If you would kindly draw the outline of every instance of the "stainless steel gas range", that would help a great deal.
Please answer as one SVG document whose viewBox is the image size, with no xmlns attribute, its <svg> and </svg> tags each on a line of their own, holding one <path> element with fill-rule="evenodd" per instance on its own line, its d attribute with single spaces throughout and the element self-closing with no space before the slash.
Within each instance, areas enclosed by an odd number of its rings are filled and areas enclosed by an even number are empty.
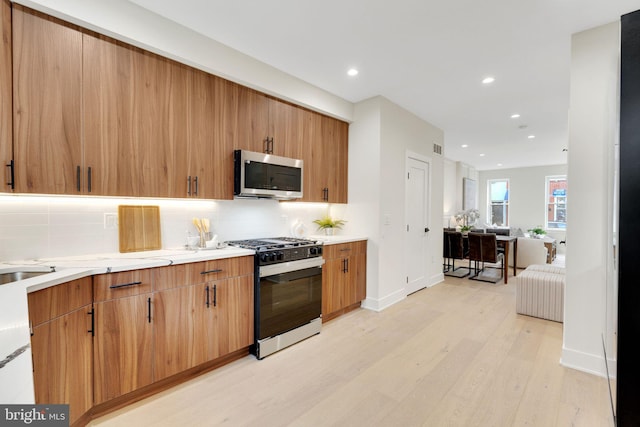
<svg viewBox="0 0 640 427">
<path fill-rule="evenodd" d="M 322 243 L 311 240 L 283 237 L 250 240 L 228 241 L 229 245 L 255 250 L 255 342 L 253 350 L 257 358 L 261 359 L 282 349 L 319 333 L 321 328 L 322 282 L 323 248 Z"/>
</svg>

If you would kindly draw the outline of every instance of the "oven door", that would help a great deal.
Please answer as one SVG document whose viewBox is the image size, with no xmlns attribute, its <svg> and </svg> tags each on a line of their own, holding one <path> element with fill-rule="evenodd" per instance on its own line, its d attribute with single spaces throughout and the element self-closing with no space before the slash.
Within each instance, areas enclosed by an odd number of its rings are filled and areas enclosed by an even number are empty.
<svg viewBox="0 0 640 427">
<path fill-rule="evenodd" d="M 265 267 L 261 267 L 257 307 L 258 311 L 257 315 L 258 319 L 256 333 L 257 339 L 261 340 L 281 334 L 307 324 L 313 320 L 321 317 L 322 291 L 322 265 L 325 261 L 321 258 L 290 262 Z"/>
</svg>

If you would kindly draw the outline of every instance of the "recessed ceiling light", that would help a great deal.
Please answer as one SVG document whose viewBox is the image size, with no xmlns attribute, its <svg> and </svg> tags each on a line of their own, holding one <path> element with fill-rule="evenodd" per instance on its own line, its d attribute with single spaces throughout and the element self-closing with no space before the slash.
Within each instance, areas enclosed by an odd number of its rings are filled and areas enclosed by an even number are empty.
<svg viewBox="0 0 640 427">
<path fill-rule="evenodd" d="M 349 76 L 355 76 L 360 72 L 356 69 L 354 68 L 352 68 L 348 70 L 347 73 Z"/>
<path fill-rule="evenodd" d="M 468 144 L 464 144 L 460 146 L 463 148 L 467 148 L 468 146 Z"/>
<path fill-rule="evenodd" d="M 478 155 L 481 157 L 484 157 L 485 155 L 486 154 L 482 153 Z"/>
<path fill-rule="evenodd" d="M 511 117 L 512 119 L 519 118 L 520 116 L 520 114 L 514 113 L 516 114 L 512 114 Z"/>
<path fill-rule="evenodd" d="M 483 85 L 484 84 L 489 84 L 494 82 L 495 80 L 495 78 L 490 76 L 486 77 L 482 80 Z"/>
<path fill-rule="evenodd" d="M 534 139 L 535 137 L 535 135 L 530 135 L 526 138 L 530 139 Z"/>
</svg>

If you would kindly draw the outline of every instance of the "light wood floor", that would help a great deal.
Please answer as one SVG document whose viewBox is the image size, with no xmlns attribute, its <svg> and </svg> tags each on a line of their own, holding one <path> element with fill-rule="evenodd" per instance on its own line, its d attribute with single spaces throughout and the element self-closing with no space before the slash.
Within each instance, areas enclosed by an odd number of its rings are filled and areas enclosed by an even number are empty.
<svg viewBox="0 0 640 427">
<path fill-rule="evenodd" d="M 321 334 L 259 361 L 249 356 L 170 390 L 93 421 L 92 426 L 387 426 L 613 426 L 606 379 L 559 366 L 562 340 L 562 324 L 515 314 L 514 279 L 508 285 L 477 282 L 465 279 L 447 278 L 446 282 L 418 292 L 380 313 L 364 310 L 353 312 L 324 325 Z"/>
</svg>

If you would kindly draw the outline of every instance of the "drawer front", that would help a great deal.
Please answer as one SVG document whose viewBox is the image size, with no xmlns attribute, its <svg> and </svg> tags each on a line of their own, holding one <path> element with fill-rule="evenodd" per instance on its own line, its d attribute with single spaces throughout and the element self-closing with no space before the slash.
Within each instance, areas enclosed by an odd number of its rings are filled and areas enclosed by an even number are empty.
<svg viewBox="0 0 640 427">
<path fill-rule="evenodd" d="M 137 295 L 153 291 L 152 282 L 153 275 L 151 269 L 141 269 L 122 272 L 97 275 L 93 277 L 94 293 L 94 301 L 97 302 Z"/>
<path fill-rule="evenodd" d="M 253 256 L 246 256 L 242 257 L 238 257 L 214 260 L 156 268 L 156 275 L 154 281 L 154 291 L 163 290 L 225 279 L 228 278 L 253 274 L 254 262 Z"/>
<path fill-rule="evenodd" d="M 330 259 L 343 258 L 360 253 L 366 252 L 366 243 L 368 242 L 364 241 L 351 242 L 342 244 L 328 245 L 324 246 L 323 251 L 323 257 L 326 259 Z"/>
<path fill-rule="evenodd" d="M 92 281 L 90 276 L 85 278 L 74 280 L 34 292 L 28 294 L 28 308 L 30 321 L 33 327 L 43 323 L 73 311 L 81 307 L 88 305 L 92 303 Z"/>
<path fill-rule="evenodd" d="M 208 261 L 190 264 L 190 274 L 191 284 L 195 284 L 219 280 L 227 278 L 253 274 L 254 260 L 254 256 L 247 256 L 243 257 L 239 257 Z"/>
</svg>

